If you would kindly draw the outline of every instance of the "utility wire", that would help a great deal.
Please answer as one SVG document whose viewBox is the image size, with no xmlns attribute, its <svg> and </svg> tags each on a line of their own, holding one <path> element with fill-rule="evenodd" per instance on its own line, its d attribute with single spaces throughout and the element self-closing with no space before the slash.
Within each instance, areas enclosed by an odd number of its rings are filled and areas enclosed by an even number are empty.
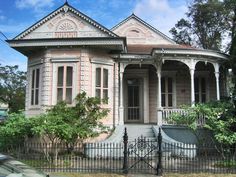
<svg viewBox="0 0 236 177">
<path fill-rule="evenodd" d="M 10 45 L 4 40 L 0 38 L 0 41 L 7 45 L 8 46 Z"/>
<path fill-rule="evenodd" d="M 1 31 L 0 32 L 0 33 L 4 38 L 8 40 L 7 36 Z M 1 41 L 5 44 L 9 46 L 9 44 L 4 40 L 0 38 L 0 42 Z"/>
<path fill-rule="evenodd" d="M 8 40 L 7 36 L 1 31 L 0 32 L 2 35 L 3 36 Z"/>
</svg>

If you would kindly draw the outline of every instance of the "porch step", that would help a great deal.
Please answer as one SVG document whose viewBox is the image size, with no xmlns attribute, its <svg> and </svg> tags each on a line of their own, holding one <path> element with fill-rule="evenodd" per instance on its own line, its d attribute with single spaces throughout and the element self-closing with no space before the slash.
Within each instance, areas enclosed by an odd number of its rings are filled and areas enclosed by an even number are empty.
<svg viewBox="0 0 236 177">
<path fill-rule="evenodd" d="M 155 135 L 152 128 L 154 126 L 150 125 L 146 125 L 134 124 L 126 124 L 125 127 L 127 128 L 128 140 L 131 141 L 135 141 L 135 139 L 137 139 L 142 136 L 151 141 L 155 141 L 156 140 Z"/>
</svg>

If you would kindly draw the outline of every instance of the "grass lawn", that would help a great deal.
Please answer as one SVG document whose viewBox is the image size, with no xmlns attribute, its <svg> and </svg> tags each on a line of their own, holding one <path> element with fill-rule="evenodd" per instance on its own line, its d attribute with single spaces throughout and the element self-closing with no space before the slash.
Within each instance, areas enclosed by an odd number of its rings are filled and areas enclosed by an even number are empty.
<svg viewBox="0 0 236 177">
<path fill-rule="evenodd" d="M 93 173 L 89 174 L 77 173 L 52 173 L 59 176 L 72 177 L 141 177 L 141 175 L 133 174 L 126 175 L 114 174 L 105 174 L 99 173 L 97 174 Z M 163 177 L 236 177 L 236 174 L 211 174 L 205 173 L 187 174 L 180 174 L 174 173 L 172 174 L 164 174 Z M 143 175 L 142 177 L 146 176 L 148 177 L 149 175 Z M 150 176 L 154 177 L 156 175 L 150 175 Z"/>
</svg>

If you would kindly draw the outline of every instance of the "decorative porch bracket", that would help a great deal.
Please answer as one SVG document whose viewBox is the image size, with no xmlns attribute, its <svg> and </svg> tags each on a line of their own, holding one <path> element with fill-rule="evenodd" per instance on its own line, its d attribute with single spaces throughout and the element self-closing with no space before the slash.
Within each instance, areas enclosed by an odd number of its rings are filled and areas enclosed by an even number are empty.
<svg viewBox="0 0 236 177">
<path fill-rule="evenodd" d="M 191 80 L 191 106 L 194 106 L 195 104 L 195 94 L 194 79 L 195 67 L 198 61 L 199 63 L 199 60 L 196 60 L 192 58 L 190 59 L 181 59 L 177 60 L 179 59 L 176 60 L 181 62 L 182 62 L 188 66 L 190 72 Z"/>
</svg>

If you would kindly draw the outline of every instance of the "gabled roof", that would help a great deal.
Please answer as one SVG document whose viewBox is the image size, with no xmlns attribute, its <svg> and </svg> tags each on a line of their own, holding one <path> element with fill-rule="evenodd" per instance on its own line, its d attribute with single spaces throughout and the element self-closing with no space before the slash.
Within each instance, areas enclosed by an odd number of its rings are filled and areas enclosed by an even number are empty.
<svg viewBox="0 0 236 177">
<path fill-rule="evenodd" d="M 48 15 L 37 22 L 21 33 L 14 38 L 13 38 L 14 40 L 21 39 L 28 34 L 39 27 L 39 26 L 43 25 L 43 24 L 51 19 L 62 11 L 66 12 L 69 11 L 73 13 L 81 18 L 93 26 L 108 34 L 109 36 L 114 37 L 118 37 L 118 35 L 117 35 L 99 23 L 89 17 L 81 12 L 70 5 L 69 5 L 67 1 L 64 4 L 54 11 L 52 12 Z"/>
<path fill-rule="evenodd" d="M 149 24 L 147 23 L 143 20 L 137 16 L 133 13 L 131 15 L 116 25 L 110 30 L 113 31 L 118 28 L 118 27 L 122 25 L 128 21 L 133 18 L 134 19 L 135 19 L 145 26 L 152 30 L 153 31 L 169 41 L 174 44 L 176 44 L 176 42 L 174 41 L 166 35 L 155 28 Z"/>
</svg>

